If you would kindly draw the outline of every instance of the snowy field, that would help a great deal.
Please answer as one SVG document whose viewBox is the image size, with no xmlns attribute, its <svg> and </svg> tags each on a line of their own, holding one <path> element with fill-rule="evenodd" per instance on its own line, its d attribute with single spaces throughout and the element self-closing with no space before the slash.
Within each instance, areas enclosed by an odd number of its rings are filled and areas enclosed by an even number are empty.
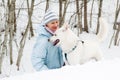
<svg viewBox="0 0 120 80">
<path fill-rule="evenodd" d="M 0 80 L 120 80 L 120 75 L 119 77 L 120 71 L 120 59 L 114 59 L 112 60 L 105 60 L 97 62 L 89 62 L 83 65 L 70 66 L 66 66 L 60 69 L 45 71 L 30 73 L 21 75 L 8 78 L 4 78 Z"/>
<path fill-rule="evenodd" d="M 78 65 L 72 66 L 67 65 L 59 69 L 49 70 L 47 71 L 35 72 L 31 65 L 30 59 L 30 55 L 35 39 L 35 38 L 32 39 L 27 41 L 27 43 L 24 50 L 24 53 L 26 53 L 26 55 L 24 55 L 21 64 L 22 62 L 21 66 L 22 65 L 21 67 L 22 71 L 18 71 L 18 72 L 14 70 L 16 68 L 15 64 L 11 66 L 15 68 L 13 69 L 9 69 L 11 70 L 7 69 L 7 70 L 11 76 L 9 77 L 1 78 L 0 80 L 50 80 L 48 79 L 53 80 L 81 80 L 79 79 L 86 80 L 120 80 L 120 75 L 119 77 L 120 71 L 120 47 L 115 47 L 115 46 L 110 48 L 103 46 L 105 45 L 104 43 L 100 46 L 102 46 L 102 49 L 104 53 L 104 59 L 100 61 L 96 62 L 97 61 L 92 60 L 82 65 Z M 107 42 L 106 40 L 105 44 Z"/>
<path fill-rule="evenodd" d="M 32 38 L 31 40 L 27 40 L 26 43 L 23 53 L 24 54 L 22 58 L 20 69 L 20 71 L 17 71 L 16 62 L 12 63 L 14 64 L 10 66 L 8 63 L 9 63 L 9 60 L 7 56 L 4 60 L 6 61 L 2 64 L 6 66 L 2 68 L 3 74 L 0 75 L 0 80 L 120 80 L 120 46 L 113 46 L 112 44 L 111 48 L 108 48 L 109 44 L 110 44 L 110 40 L 113 34 L 112 28 L 114 19 L 114 14 L 116 2 L 116 0 L 109 0 L 109 2 L 108 4 L 108 0 L 103 0 L 106 1 L 102 4 L 107 6 L 103 6 L 103 12 L 102 12 L 104 17 L 106 18 L 110 25 L 109 28 L 110 28 L 108 36 L 106 41 L 104 41 L 101 45 L 101 47 L 104 53 L 104 59 L 98 62 L 92 61 L 86 63 L 82 65 L 69 66 L 69 65 L 63 67 L 59 69 L 50 70 L 46 71 L 36 72 L 33 68 L 31 64 L 30 58 L 33 46 L 35 42 L 36 38 L 37 37 Z M 40 12 L 38 9 L 40 8 L 34 8 L 36 9 L 34 13 L 35 13 L 36 17 L 40 17 L 42 13 L 40 15 L 39 11 Z M 22 22 L 19 22 L 18 26 L 22 26 L 26 25 Z M 16 54 L 17 50 L 18 49 L 14 48 L 14 54 Z M 14 55 L 14 60 L 16 61 L 17 54 L 15 57 Z M 72 6 L 71 5 L 70 9 L 73 10 Z M 46 7 L 44 6 L 46 5 L 42 4 L 43 7 Z M 35 20 L 33 17 L 34 22 L 38 22 L 34 20 Z M 95 8 L 94 11 L 96 11 L 96 7 L 93 8 Z M 58 9 L 54 9 L 57 10 L 58 12 Z M 52 5 L 55 6 L 57 5 Z M 32 24 L 35 25 L 37 24 Z M 20 21 L 22 21 L 21 19 Z M 26 21 L 25 23 L 27 23 Z"/>
</svg>

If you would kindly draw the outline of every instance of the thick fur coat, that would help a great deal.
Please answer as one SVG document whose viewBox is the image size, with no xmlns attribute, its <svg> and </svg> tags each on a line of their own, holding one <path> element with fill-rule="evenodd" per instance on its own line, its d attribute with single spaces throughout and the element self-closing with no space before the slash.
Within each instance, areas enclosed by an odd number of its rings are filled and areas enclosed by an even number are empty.
<svg viewBox="0 0 120 80">
<path fill-rule="evenodd" d="M 97 61 L 101 60 L 103 56 L 102 49 L 101 51 L 100 44 L 103 40 L 104 41 L 107 36 L 108 31 L 108 27 L 106 21 L 102 18 L 99 19 L 100 23 L 100 29 L 97 35 L 95 34 L 86 33 L 80 34 L 80 37 L 79 37 L 75 34 L 74 33 L 70 28 L 69 30 L 69 26 L 65 24 L 59 29 L 55 32 L 55 35 L 50 38 L 49 41 L 55 43 L 56 46 L 61 46 L 61 47 L 63 51 L 63 52 L 67 54 L 66 59 L 67 59 L 67 63 L 71 65 L 82 64 L 90 60 L 91 59 L 95 59 Z"/>
</svg>

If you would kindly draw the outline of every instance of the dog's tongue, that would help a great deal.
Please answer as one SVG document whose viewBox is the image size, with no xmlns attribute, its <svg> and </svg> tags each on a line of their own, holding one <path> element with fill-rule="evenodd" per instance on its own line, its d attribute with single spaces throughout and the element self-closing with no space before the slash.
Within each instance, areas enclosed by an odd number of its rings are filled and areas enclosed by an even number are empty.
<svg viewBox="0 0 120 80">
<path fill-rule="evenodd" d="M 53 44 L 54 46 L 61 40 L 58 39 L 56 39 Z"/>
</svg>

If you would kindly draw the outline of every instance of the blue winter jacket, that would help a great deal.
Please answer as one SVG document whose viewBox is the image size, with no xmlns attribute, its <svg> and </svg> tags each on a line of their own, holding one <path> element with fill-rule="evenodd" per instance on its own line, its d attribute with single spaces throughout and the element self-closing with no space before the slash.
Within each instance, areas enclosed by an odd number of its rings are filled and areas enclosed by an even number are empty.
<svg viewBox="0 0 120 80">
<path fill-rule="evenodd" d="M 36 42 L 33 48 L 33 50 L 31 58 L 32 64 L 33 66 L 36 70 L 37 71 L 50 69 L 54 69 L 62 67 L 63 63 L 64 63 L 63 60 L 62 52 L 61 48 L 57 46 L 53 46 L 53 44 L 49 42 L 48 43 L 48 38 L 52 36 L 45 28 L 45 27 L 41 25 L 39 28 L 40 29 L 37 29 L 38 34 L 39 34 Z"/>
</svg>

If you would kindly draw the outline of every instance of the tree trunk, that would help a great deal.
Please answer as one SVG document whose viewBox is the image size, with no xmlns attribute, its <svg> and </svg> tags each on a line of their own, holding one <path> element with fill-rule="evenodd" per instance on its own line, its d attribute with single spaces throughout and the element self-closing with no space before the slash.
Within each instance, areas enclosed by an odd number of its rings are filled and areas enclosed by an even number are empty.
<svg viewBox="0 0 120 80">
<path fill-rule="evenodd" d="M 92 14 L 94 2 L 94 0 L 92 2 L 92 4 L 90 16 L 90 29 L 92 25 Z"/>
<path fill-rule="evenodd" d="M 84 0 L 84 31 L 88 32 L 88 28 L 87 17 L 87 0 Z"/>
<path fill-rule="evenodd" d="M 13 40 L 14 30 L 16 23 L 13 23 L 16 21 L 15 14 L 15 4 L 16 0 L 10 0 L 12 1 L 8 0 L 8 13 L 9 11 L 8 17 L 8 21 L 7 25 L 9 28 L 9 36 L 10 34 L 9 44 L 10 58 L 10 64 L 12 64 L 13 63 L 12 54 L 13 56 L 12 52 L 13 46 L 12 45 L 13 43 L 12 42 Z"/>
<path fill-rule="evenodd" d="M 119 0 L 117 0 L 117 5 L 116 9 L 115 18 L 114 22 L 113 29 L 116 29 L 116 24 L 120 10 L 120 7 Z"/>
<path fill-rule="evenodd" d="M 62 1 L 64 0 L 59 0 L 59 22 L 60 20 L 59 26 L 61 27 L 63 24 L 65 19 L 67 8 L 69 4 L 69 0 L 66 0 Z M 62 6 L 64 3 L 64 7 Z"/>
<path fill-rule="evenodd" d="M 30 22 L 30 26 L 29 24 L 30 28 L 31 37 L 35 36 L 34 35 L 32 23 L 32 19 L 31 18 L 33 13 L 34 5 L 35 0 L 32 0 L 31 5 L 30 11 L 28 7 L 29 12 L 28 10 L 29 15 L 28 13 L 30 20 L 29 18 Z"/>
<path fill-rule="evenodd" d="M 3 73 L 1 72 L 2 62 L 3 62 L 4 56 L 7 50 L 7 45 L 9 32 L 9 27 L 7 26 L 5 26 L 5 32 L 4 39 L 1 45 L 0 58 L 0 73 Z"/>
<path fill-rule="evenodd" d="M 32 20 L 31 19 L 33 11 L 34 0 L 32 0 L 31 4 L 31 8 L 29 8 L 29 1 L 27 0 L 28 14 L 29 18 L 28 16 L 28 20 L 27 29 L 26 27 L 25 33 L 22 38 L 20 42 L 20 48 L 18 54 L 17 63 L 16 64 L 18 68 L 19 71 L 19 69 L 21 60 L 23 52 L 23 51 L 25 44 L 28 32 L 32 25 Z"/>
<path fill-rule="evenodd" d="M 119 38 L 118 40 L 120 29 L 120 23 L 117 24 L 118 26 L 115 36 L 114 45 L 117 45 Z"/>
<path fill-rule="evenodd" d="M 117 35 L 115 33 L 117 29 L 116 27 L 116 23 L 119 15 L 120 9 L 120 7 L 119 0 L 117 0 L 117 5 L 115 14 L 115 18 L 113 27 L 114 31 L 113 35 L 111 39 L 109 49 L 111 45 L 113 40 L 114 40 L 114 35 Z M 114 44 L 115 45 L 116 44 L 115 40 L 116 41 L 115 39 Z"/>
<path fill-rule="evenodd" d="M 62 22 L 62 0 L 59 0 L 59 25 L 61 28 Z"/>
<path fill-rule="evenodd" d="M 49 0 L 46 0 L 46 6 L 45 13 L 49 7 Z"/>
<path fill-rule="evenodd" d="M 78 37 L 79 35 L 79 30 L 80 28 L 80 33 L 82 33 L 82 26 L 80 18 L 80 13 L 79 4 L 79 0 L 76 0 L 76 4 L 77 16 L 78 20 L 77 24 L 78 30 Z"/>
<path fill-rule="evenodd" d="M 97 28 L 96 35 L 99 31 L 99 18 L 101 15 L 102 8 L 102 4 L 103 0 L 100 0 L 99 3 L 99 9 L 98 14 L 98 18 L 97 22 L 98 20 L 97 24 Z"/>
</svg>

